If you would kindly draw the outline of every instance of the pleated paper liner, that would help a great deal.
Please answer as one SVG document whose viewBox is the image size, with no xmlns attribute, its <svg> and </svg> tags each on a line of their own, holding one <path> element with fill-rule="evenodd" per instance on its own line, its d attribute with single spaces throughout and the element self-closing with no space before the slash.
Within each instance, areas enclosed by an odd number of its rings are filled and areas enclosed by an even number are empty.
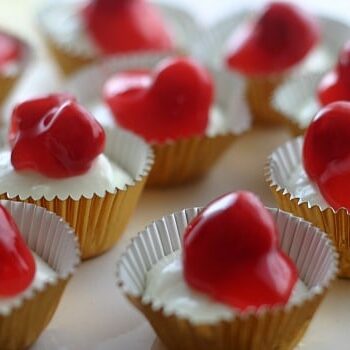
<svg viewBox="0 0 350 350">
<path fill-rule="evenodd" d="M 285 188 L 285 184 L 292 171 L 302 163 L 302 147 L 303 139 L 300 137 L 286 143 L 273 152 L 269 158 L 266 169 L 266 179 L 274 196 L 280 208 L 306 220 L 318 227 L 328 235 L 333 242 L 339 254 L 340 259 L 339 274 L 340 277 L 350 278 L 350 213 L 344 208 L 335 211 L 332 207 L 323 208 L 317 205 L 311 205 L 308 201 L 304 201 L 291 193 Z"/>
<path fill-rule="evenodd" d="M 141 139 L 134 135 L 125 131 L 119 130 L 106 130 L 107 140 L 105 154 L 111 161 L 116 163 L 128 173 L 134 182 L 125 186 L 125 188 L 117 188 L 112 192 L 106 192 L 104 196 L 100 196 L 95 193 L 91 197 L 79 196 L 60 197 L 59 193 L 54 199 L 42 197 L 38 198 L 17 196 L 9 196 L 8 192 L 0 195 L 0 199 L 8 199 L 33 203 L 54 212 L 65 220 L 73 227 L 79 240 L 83 259 L 90 258 L 101 254 L 112 247 L 119 239 L 135 208 L 146 181 L 153 162 L 153 153 L 150 147 Z"/>
<path fill-rule="evenodd" d="M 78 40 L 69 40 L 67 35 L 62 30 L 62 36 L 57 38 L 50 28 L 51 23 L 47 23 L 49 17 L 61 6 L 67 6 L 67 1 L 52 3 L 41 9 L 38 15 L 38 24 L 46 42 L 49 50 L 61 69 L 63 73 L 67 76 L 77 71 L 90 63 L 101 61 L 101 57 L 91 52 L 85 47 L 81 46 Z M 199 37 L 200 30 L 200 26 L 188 12 L 180 8 L 159 2 L 152 1 L 161 14 L 175 41 L 175 48 L 172 50 L 167 50 L 163 52 L 167 54 L 182 53 L 190 53 L 193 42 Z M 143 51 L 134 53 L 143 54 L 147 52 L 155 53 L 155 50 Z M 119 58 L 119 55 L 114 56 Z M 156 51 L 158 53 L 162 52 Z"/>
<path fill-rule="evenodd" d="M 275 92 L 272 98 L 272 105 L 280 114 L 283 118 L 286 124 L 290 129 L 291 133 L 295 136 L 299 136 L 304 134 L 308 126 L 320 108 L 321 108 L 317 100 L 317 88 L 322 78 L 326 72 L 316 72 L 312 73 L 308 73 L 301 76 L 295 76 L 283 83 L 281 85 Z"/>
<path fill-rule="evenodd" d="M 0 348 L 6 350 L 16 350 L 28 348 L 38 338 L 50 321 L 58 305 L 63 292 L 67 283 L 74 272 L 80 261 L 80 254 L 76 238 L 72 229 L 62 218 L 44 209 L 31 204 L 9 201 L 1 201 L 0 203 L 6 207 L 13 217 L 29 248 L 45 261 L 57 274 L 56 279 L 47 283 L 40 288 L 36 288 L 29 292 L 25 292 L 16 305 L 0 311 Z"/>
<path fill-rule="evenodd" d="M 263 349 L 292 349 L 300 339 L 306 330 L 314 314 L 327 291 L 337 272 L 337 255 L 331 242 L 324 233 L 309 223 L 277 209 L 269 209 L 274 218 L 279 230 L 281 247 L 294 260 L 299 272 L 299 277 L 310 290 L 307 296 L 300 300 L 295 304 L 284 307 L 262 308 L 234 316 L 229 320 L 218 320 L 212 323 L 196 323 L 175 314 L 165 312 L 163 308 L 157 308 L 152 302 L 146 303 L 142 297 L 145 287 L 147 271 L 164 257 L 182 248 L 182 235 L 187 225 L 199 212 L 201 208 L 193 208 L 184 210 L 165 217 L 153 223 L 135 237 L 132 242 L 118 262 L 117 273 L 118 284 L 131 303 L 143 313 L 168 349 L 198 350 Z"/>
</svg>

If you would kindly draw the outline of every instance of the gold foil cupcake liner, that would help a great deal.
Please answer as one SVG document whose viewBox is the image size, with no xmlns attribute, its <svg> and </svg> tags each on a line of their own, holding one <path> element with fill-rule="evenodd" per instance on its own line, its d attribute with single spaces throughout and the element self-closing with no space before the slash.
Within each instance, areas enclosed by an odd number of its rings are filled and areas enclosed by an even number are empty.
<svg viewBox="0 0 350 350">
<path fill-rule="evenodd" d="M 183 139 L 162 144 L 153 144 L 153 148 L 155 155 L 155 162 L 148 179 L 147 184 L 148 187 L 166 187 L 179 185 L 191 182 L 199 179 L 205 175 L 215 164 L 236 139 L 235 135 L 230 133 L 211 137 L 206 136 Z"/>
<path fill-rule="evenodd" d="M 292 135 L 299 136 L 304 134 L 308 126 L 320 108 L 321 108 L 317 100 L 317 89 L 318 85 L 325 73 L 317 72 L 313 73 L 306 73 L 301 76 L 294 76 L 280 85 L 276 90 L 272 97 L 272 105 L 279 113 L 282 116 L 285 123 L 290 129 Z"/>
<path fill-rule="evenodd" d="M 280 125 L 284 123 L 282 123 L 283 117 L 276 108 L 275 109 L 271 103 L 271 100 L 275 90 L 281 83 L 285 78 L 285 74 L 267 77 L 247 78 L 246 89 L 246 96 L 249 107 L 253 116 L 254 124 L 259 126 L 274 125 Z"/>
<path fill-rule="evenodd" d="M 296 139 L 288 142 L 277 149 L 269 157 L 266 169 L 266 179 L 274 196 L 280 208 L 306 220 L 318 227 L 323 231 L 327 233 L 329 237 L 333 242 L 339 254 L 339 269 L 340 267 L 339 276 L 342 277 L 350 278 L 350 213 L 344 208 L 340 209 L 336 211 L 330 207 L 324 208 L 318 205 L 311 205 L 309 202 L 295 196 L 285 188 L 285 184 L 292 171 L 302 164 L 302 149 L 303 139 L 300 137 Z"/>
<path fill-rule="evenodd" d="M 38 24 L 43 34 L 49 50 L 65 75 L 68 76 L 91 63 L 101 61 L 102 58 L 91 52 L 85 47 L 81 46 L 78 40 L 68 40 L 64 32 L 58 39 L 57 33 L 53 33 L 50 27 L 51 23 L 47 23 L 48 14 L 52 16 L 52 12 L 62 6 L 73 6 L 75 5 L 58 2 L 56 4 L 52 3 L 41 9 L 38 15 Z M 163 53 L 167 55 L 178 53 L 191 52 L 192 43 L 199 37 L 200 30 L 200 26 L 190 14 L 183 9 L 159 2 L 152 1 L 161 14 L 169 28 L 170 32 L 174 38 L 176 47 L 172 50 L 165 50 Z M 148 51 L 141 51 L 134 54 L 142 54 L 147 52 L 154 53 L 161 53 L 161 51 L 150 50 Z M 114 56 L 117 57 L 127 55 L 128 53 Z M 73 15 L 77 15 L 77 10 L 76 8 Z"/>
<path fill-rule="evenodd" d="M 83 259 L 90 258 L 101 254 L 112 247 L 118 240 L 123 232 L 136 206 L 153 163 L 153 153 L 150 147 L 141 139 L 130 133 L 120 130 L 106 130 L 107 140 L 105 154 L 111 161 L 116 163 L 128 173 L 133 178 L 133 184 L 129 184 L 122 188 L 116 188 L 114 192 L 106 191 L 104 196 L 93 194 L 90 198 L 83 195 L 61 198 L 58 193 L 55 198 L 36 197 L 23 197 L 19 194 L 15 196 L 4 193 L 0 195 L 0 199 L 8 199 L 33 203 L 55 213 L 60 216 L 72 226 L 79 240 Z"/>
<path fill-rule="evenodd" d="M 214 106 L 221 114 L 221 125 L 215 129 L 209 127 L 205 135 L 197 136 L 166 142 L 160 144 L 152 143 L 155 154 L 155 163 L 148 180 L 147 186 L 160 187 L 174 186 L 193 181 L 205 175 L 215 163 L 236 139 L 250 127 L 251 120 L 249 111 L 244 101 L 244 82 L 238 75 L 217 69 L 211 70 L 215 86 L 215 97 Z M 66 89 L 77 97 L 78 101 L 92 112 L 102 125 L 110 127 L 117 127 L 114 118 L 101 98 L 101 91 L 106 80 L 112 75 L 119 71 L 138 69 L 151 69 L 167 56 L 158 54 L 146 54 L 142 55 L 129 55 L 116 59 L 105 60 L 101 65 L 93 65 L 80 71 L 71 78 L 66 85 Z M 89 84 L 92 80 L 95 84 Z"/>
<path fill-rule="evenodd" d="M 337 255 L 330 240 L 317 228 L 303 220 L 277 209 L 269 209 L 274 218 L 279 230 L 281 247 L 291 258 L 295 263 L 299 272 L 299 277 L 306 285 L 310 289 L 308 295 L 294 304 L 283 307 L 263 308 L 249 311 L 226 320 L 219 319 L 212 323 L 199 323 L 165 311 L 154 303 L 143 300 L 147 272 L 162 258 L 182 248 L 182 235 L 187 225 L 199 212 L 201 208 L 194 208 L 185 210 L 164 217 L 150 225 L 135 237 L 132 242 L 118 262 L 117 273 L 118 284 L 131 303 L 143 313 L 150 323 L 159 337 L 168 349 L 200 350 L 257 349 L 292 349 L 298 342 L 306 330 L 314 314 L 327 291 L 337 272 Z"/>
<path fill-rule="evenodd" d="M 63 292 L 67 283 L 74 272 L 80 261 L 80 254 L 76 238 L 72 229 L 62 218 L 44 209 L 31 204 L 8 201 L 1 201 L 1 204 L 7 208 L 13 217 L 29 248 L 45 261 L 57 274 L 56 279 L 47 283 L 41 287 L 24 293 L 19 299 L 17 304 L 0 311 L 0 348 L 6 350 L 17 350 L 27 348 L 36 341 L 50 321 L 58 305 Z"/>
</svg>

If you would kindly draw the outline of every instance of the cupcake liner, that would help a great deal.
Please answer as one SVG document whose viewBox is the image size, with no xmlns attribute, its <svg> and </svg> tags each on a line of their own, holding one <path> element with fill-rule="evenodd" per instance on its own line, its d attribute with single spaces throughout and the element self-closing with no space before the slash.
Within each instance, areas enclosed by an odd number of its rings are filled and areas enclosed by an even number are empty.
<svg viewBox="0 0 350 350">
<path fill-rule="evenodd" d="M 350 213 L 344 208 L 340 209 L 336 211 L 330 207 L 323 208 L 318 205 L 312 205 L 309 201 L 305 201 L 295 196 L 286 189 L 284 185 L 290 174 L 298 165 L 302 164 L 302 149 L 303 139 L 300 137 L 284 144 L 271 154 L 268 160 L 266 171 L 266 179 L 274 196 L 280 208 L 306 220 L 318 227 L 327 234 L 334 244 L 339 254 L 340 260 L 340 267 L 339 276 L 342 277 L 350 278 Z"/>
<path fill-rule="evenodd" d="M 177 185 L 192 181 L 201 177 L 210 169 L 237 137 L 250 128 L 251 121 L 249 112 L 244 102 L 244 81 L 237 75 L 213 68 L 211 72 L 215 83 L 216 93 L 214 105 L 223 113 L 224 126 L 215 131 L 209 131 L 204 135 L 185 138 L 174 141 L 170 140 L 161 144 L 152 143 L 155 154 L 155 163 L 148 179 L 147 186 L 162 187 Z M 126 55 L 121 58 L 106 60 L 99 65 L 94 65 L 82 70 L 71 78 L 66 85 L 67 90 L 75 95 L 80 103 L 90 110 L 101 123 L 109 127 L 116 126 L 113 116 L 101 98 L 102 87 L 107 79 L 113 74 L 119 71 L 138 69 L 151 69 L 167 55 L 146 54 L 144 55 Z M 94 84 L 88 83 L 94 80 Z"/>
<path fill-rule="evenodd" d="M 276 209 L 269 209 L 274 218 L 280 233 L 281 248 L 293 259 L 299 271 L 299 276 L 308 288 L 317 287 L 310 290 L 308 295 L 294 304 L 282 307 L 252 309 L 244 313 L 234 316 L 228 320 L 218 320 L 212 323 L 206 323 L 194 322 L 171 313 L 166 313 L 163 308 L 155 305 L 152 301 L 148 303 L 142 299 L 146 281 L 146 272 L 162 258 L 181 248 L 182 236 L 187 225 L 199 212 L 201 208 L 193 208 L 184 210 L 162 218 L 150 225 L 135 238 L 118 262 L 117 275 L 118 284 L 129 300 L 141 311 L 151 324 L 155 331 L 167 348 L 188 350 L 197 349 L 216 349 L 220 350 L 235 349 L 292 349 L 297 343 L 305 332 L 312 317 L 327 291 L 337 272 L 337 256 L 331 243 L 325 234 L 311 224 L 289 214 Z"/>
<path fill-rule="evenodd" d="M 282 115 L 285 121 L 286 125 L 290 127 L 291 133 L 295 136 L 303 135 L 315 115 L 320 107 L 316 97 L 317 89 L 319 83 L 324 75 L 325 74 L 320 72 L 316 73 L 309 73 L 302 76 L 296 76 L 283 83 L 275 92 L 271 101 L 273 108 L 278 111 L 280 115 Z"/>
<path fill-rule="evenodd" d="M 285 74 L 276 75 L 267 77 L 255 78 L 248 78 L 246 84 L 246 95 L 247 101 L 254 119 L 254 123 L 258 125 L 279 125 L 282 123 L 283 117 L 279 111 L 274 108 L 270 102 L 275 90 L 281 83 L 286 77 Z"/>
<path fill-rule="evenodd" d="M 46 19 L 55 9 L 55 7 L 65 5 L 68 1 L 60 1 L 60 3 L 47 5 L 46 7 L 42 8 L 38 15 L 38 24 L 43 34 L 49 50 L 61 68 L 63 73 L 67 76 L 73 73 L 87 65 L 94 62 L 100 61 L 102 57 L 97 53 L 93 53 L 89 48 L 83 46 L 76 40 L 69 41 L 64 34 L 58 40 L 46 23 Z M 190 52 L 193 42 L 199 36 L 200 30 L 200 26 L 188 12 L 180 8 L 159 2 L 152 1 L 161 14 L 173 35 L 176 47 L 172 50 L 167 50 L 163 52 L 169 55 L 178 52 Z M 150 50 L 146 51 L 135 52 L 135 53 L 142 54 L 146 52 L 153 53 L 162 53 L 159 51 Z M 119 58 L 119 53 L 114 56 Z"/>
<path fill-rule="evenodd" d="M 112 192 L 106 191 L 103 197 L 94 193 L 90 197 L 83 195 L 77 196 L 76 193 L 69 196 L 60 197 L 59 193 L 55 198 L 37 197 L 26 197 L 21 195 L 20 190 L 17 194 L 1 193 L 0 198 L 33 203 L 54 212 L 63 218 L 73 227 L 79 240 L 83 260 L 101 254 L 112 247 L 120 237 L 136 206 L 153 162 L 153 153 L 150 147 L 139 138 L 132 134 L 121 130 L 106 130 L 107 141 L 105 151 L 106 156 L 128 172 L 133 180 L 133 184 L 128 184 L 122 189 L 117 188 Z"/>
<path fill-rule="evenodd" d="M 80 261 L 80 254 L 77 242 L 73 231 L 68 224 L 56 215 L 44 209 L 31 204 L 8 201 L 1 201 L 0 203 L 8 209 L 18 226 L 29 248 L 44 260 L 57 274 L 56 279 L 45 284 L 41 288 L 37 288 L 23 294 L 16 305 L 0 311 L 0 349 L 13 350 L 28 348 L 37 339 L 50 321 L 58 305 L 63 292 L 67 283 L 74 272 Z"/>
</svg>

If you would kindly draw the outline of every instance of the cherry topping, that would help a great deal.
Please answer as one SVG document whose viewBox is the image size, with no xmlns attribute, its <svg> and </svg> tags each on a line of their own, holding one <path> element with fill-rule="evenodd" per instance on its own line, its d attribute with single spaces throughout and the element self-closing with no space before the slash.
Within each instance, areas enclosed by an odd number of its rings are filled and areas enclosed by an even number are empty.
<svg viewBox="0 0 350 350">
<path fill-rule="evenodd" d="M 0 33 L 0 67 L 9 63 L 12 61 L 14 61 L 20 56 L 21 48 L 20 42 L 9 35 L 8 35 L 4 33 Z"/>
<path fill-rule="evenodd" d="M 262 13 L 255 22 L 234 33 L 229 42 L 229 49 L 226 58 L 226 62 L 229 67 L 248 75 L 260 75 L 278 73 L 287 69 L 301 61 L 309 52 L 319 39 L 320 35 L 320 30 L 315 18 L 293 4 L 282 2 L 272 2 L 263 9 Z"/>
<path fill-rule="evenodd" d="M 244 310 L 250 307 L 270 306 L 287 303 L 297 279 L 297 271 L 295 266 L 288 256 L 279 249 L 278 242 L 277 228 L 271 215 L 256 196 L 249 192 L 241 191 L 229 193 L 211 202 L 188 226 L 184 234 L 184 277 L 189 286 L 235 308 Z"/>
<path fill-rule="evenodd" d="M 111 110 L 118 124 L 137 133 L 149 141 L 163 142 L 169 139 L 176 139 L 203 134 L 207 128 L 209 111 L 213 98 L 213 84 L 208 72 L 199 64 L 188 58 L 173 58 L 162 61 L 152 72 L 141 71 L 117 73 L 106 82 L 103 91 L 104 98 Z"/>
<path fill-rule="evenodd" d="M 317 184 L 321 193 L 327 202 L 335 209 L 344 207 L 350 210 L 350 188 L 349 184 L 350 172 L 350 102 L 339 102 L 330 103 L 320 111 L 310 125 L 305 135 L 303 149 L 303 160 L 304 168 L 309 178 Z"/>
<path fill-rule="evenodd" d="M 142 0 L 91 0 L 88 4 L 82 11 L 82 16 L 89 34 L 104 54 L 112 54 L 131 51 L 144 50 L 168 50 L 172 48 L 172 41 L 170 36 L 165 27 L 161 17 L 157 10 L 150 4 Z"/>
<path fill-rule="evenodd" d="M 25 290 L 31 283 L 34 278 L 36 269 L 35 261 L 23 238 L 20 233 L 15 221 L 4 207 L 0 204 L 0 282 L 0 297 L 11 297 Z"/>
<path fill-rule="evenodd" d="M 339 101 L 350 101 L 350 40 L 344 46 L 339 55 L 338 63 L 335 68 L 324 76 L 319 85 L 317 91 L 318 98 L 321 104 L 324 106 L 332 102 Z"/>
<path fill-rule="evenodd" d="M 17 105 L 13 111 L 9 135 L 9 139 L 12 150 L 11 157 L 12 166 L 18 171 L 23 170 L 30 170 L 38 172 L 48 177 L 61 178 L 80 175 L 89 170 L 96 157 L 103 152 L 105 141 L 105 134 L 99 123 L 82 107 L 71 96 L 63 94 L 54 94 L 26 101 Z"/>
</svg>

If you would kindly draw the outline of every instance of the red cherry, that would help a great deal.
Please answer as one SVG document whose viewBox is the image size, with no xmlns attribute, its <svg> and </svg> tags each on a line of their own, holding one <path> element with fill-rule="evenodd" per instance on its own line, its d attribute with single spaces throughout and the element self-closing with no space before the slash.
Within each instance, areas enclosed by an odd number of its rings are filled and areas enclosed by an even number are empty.
<svg viewBox="0 0 350 350">
<path fill-rule="evenodd" d="M 170 36 L 166 29 L 161 17 L 157 10 L 150 4 L 142 0 L 91 0 L 86 7 L 83 7 L 82 16 L 89 34 L 104 54 L 113 54 L 117 53 L 141 50 L 168 50 L 172 48 L 172 41 Z"/>
<path fill-rule="evenodd" d="M 35 261 L 23 238 L 20 233 L 15 221 L 4 207 L 0 204 L 0 282 L 0 297 L 11 297 L 25 290 L 31 283 L 34 278 L 36 269 Z"/>
<path fill-rule="evenodd" d="M 247 75 L 260 75 L 278 73 L 287 69 L 301 61 L 309 52 L 319 39 L 320 35 L 320 30 L 315 18 L 298 7 L 293 4 L 281 2 L 272 2 L 267 5 L 258 19 L 253 24 L 235 32 L 230 40 L 230 45 L 226 59 L 227 65 L 233 69 Z"/>
<path fill-rule="evenodd" d="M 12 148 L 11 161 L 13 166 L 17 171 L 24 170 L 32 170 L 49 177 L 60 178 L 81 175 L 90 169 L 95 158 L 103 152 L 105 141 L 105 134 L 99 123 L 69 95 L 57 94 L 38 98 L 18 104 L 13 111 L 9 136 L 10 144 Z"/>
<path fill-rule="evenodd" d="M 318 98 L 322 105 L 324 106 L 332 102 L 341 101 L 350 101 L 350 40 L 344 46 L 340 53 L 337 65 L 335 69 L 325 75 L 321 81 L 319 85 L 317 90 Z"/>
<path fill-rule="evenodd" d="M 305 135 L 303 149 L 303 159 L 304 167 L 310 179 L 316 182 L 325 200 L 335 209 L 342 207 L 347 207 L 350 211 L 350 189 L 349 185 L 350 167 L 350 102 L 333 102 L 322 109 L 317 115 L 314 120 L 310 125 Z"/>
<path fill-rule="evenodd" d="M 203 134 L 207 128 L 209 111 L 213 98 L 213 84 L 208 72 L 197 63 L 187 58 L 173 58 L 162 61 L 153 72 L 130 72 L 118 73 L 108 80 L 105 85 L 103 91 L 104 98 L 119 125 L 140 135 L 149 141 L 163 142 L 169 139 L 175 139 Z"/>
<path fill-rule="evenodd" d="M 8 35 L 4 33 L 0 33 L 0 66 L 4 65 L 12 61 L 14 61 L 20 56 L 21 48 L 20 42 L 9 35 Z"/>
<path fill-rule="evenodd" d="M 277 230 L 272 217 L 257 197 L 253 193 L 241 191 L 227 194 L 211 202 L 188 226 L 184 234 L 184 276 L 187 283 L 193 288 L 209 295 L 213 298 L 240 310 L 244 310 L 250 307 L 270 306 L 287 303 L 297 279 L 297 271 L 295 265 L 278 247 Z"/>
</svg>

